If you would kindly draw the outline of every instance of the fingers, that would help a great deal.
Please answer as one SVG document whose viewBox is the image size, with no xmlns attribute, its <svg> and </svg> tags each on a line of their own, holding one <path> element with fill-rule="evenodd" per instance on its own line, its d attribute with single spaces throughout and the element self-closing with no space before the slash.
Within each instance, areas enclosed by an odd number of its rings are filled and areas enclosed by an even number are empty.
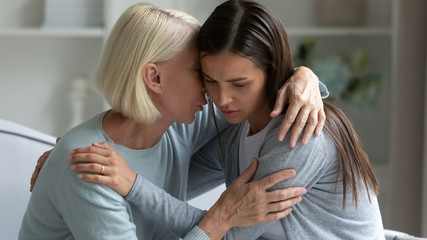
<svg viewBox="0 0 427 240">
<path fill-rule="evenodd" d="M 326 118 L 323 106 L 322 109 L 318 114 L 318 124 L 317 124 L 315 132 L 316 136 L 319 136 L 321 132 L 323 129 L 325 122 Z"/>
<path fill-rule="evenodd" d="M 258 165 L 258 160 L 255 158 L 253 158 L 250 165 L 249 165 L 247 169 L 236 179 L 238 183 L 239 182 L 246 183 L 250 181 L 255 173 L 257 169 Z"/>
<path fill-rule="evenodd" d="M 290 136 L 290 146 L 291 148 L 295 147 L 296 144 L 299 136 L 306 125 L 307 121 L 309 115 L 312 110 L 311 106 L 306 106 L 308 107 L 303 107 L 299 112 L 291 133 Z"/>
<path fill-rule="evenodd" d="M 93 143 L 92 146 L 82 147 L 74 149 L 71 153 L 72 154 L 90 154 L 88 153 L 97 154 L 106 157 L 110 156 L 110 150 L 104 146 L 107 146 L 105 145 L 99 145 L 95 143 Z"/>
<path fill-rule="evenodd" d="M 92 147 L 93 146 L 105 149 L 112 149 L 112 147 L 106 142 L 103 142 L 99 143 L 92 143 Z"/>
<path fill-rule="evenodd" d="M 254 182 L 254 184 L 258 184 L 260 188 L 266 190 L 270 188 L 276 184 L 282 181 L 290 178 L 294 176 L 295 175 L 295 171 L 292 169 L 286 169 L 270 175 L 263 178 Z"/>
<path fill-rule="evenodd" d="M 37 168 L 37 166 L 33 173 L 30 181 L 30 191 L 31 193 L 33 189 L 37 178 L 40 172 L 40 168 Z"/>
<path fill-rule="evenodd" d="M 275 104 L 273 108 L 273 110 L 270 114 L 271 117 L 276 117 L 280 115 L 283 111 L 285 106 L 287 103 L 286 88 L 287 90 L 286 85 L 279 90 L 277 95 Z"/>
<path fill-rule="evenodd" d="M 302 187 L 291 187 L 289 188 L 281 189 L 272 191 L 267 193 L 267 197 L 272 203 L 277 202 L 284 201 L 296 197 L 304 195 L 306 193 L 306 189 Z M 275 211 L 281 210 L 283 209 L 278 209 Z"/>
<path fill-rule="evenodd" d="M 291 198 L 284 201 L 277 202 L 269 204 L 269 210 L 271 213 L 285 210 L 297 204 L 302 201 L 302 197 L 301 196 L 298 196 Z"/>
<path fill-rule="evenodd" d="M 292 103 L 291 103 L 286 111 L 285 115 L 281 124 L 279 131 L 279 135 L 278 139 L 279 141 L 283 141 L 289 129 L 292 125 L 293 124 L 298 113 L 301 107 L 300 105 L 294 102 Z"/>
<path fill-rule="evenodd" d="M 71 163 L 84 162 L 88 162 L 95 163 L 103 165 L 109 165 L 109 164 L 105 156 L 101 154 L 95 153 L 73 153 L 68 157 L 67 161 Z"/>
<path fill-rule="evenodd" d="M 265 217 L 265 221 L 263 222 L 275 221 L 285 217 L 291 213 L 292 212 L 292 208 L 288 208 L 286 209 L 281 211 L 268 213 Z"/>
<path fill-rule="evenodd" d="M 111 183 L 111 178 L 107 176 L 102 175 L 98 175 L 82 173 L 78 175 L 79 178 L 85 181 L 96 183 L 100 183 L 108 185 Z"/>
<path fill-rule="evenodd" d="M 305 127 L 304 133 L 301 140 L 302 144 L 305 145 L 307 144 L 315 129 L 318 123 L 318 113 L 316 110 L 312 110 L 309 114 L 307 124 Z M 300 133 L 297 133 L 296 139 L 297 138 Z"/>
<path fill-rule="evenodd" d="M 31 178 L 30 183 L 30 192 L 32 192 L 34 185 L 42 167 L 47 159 L 51 152 L 51 149 L 50 151 L 44 152 L 40 157 L 37 162 L 36 166 Z"/>
<path fill-rule="evenodd" d="M 268 211 L 269 211 L 265 216 L 263 220 L 265 222 L 278 220 L 286 216 L 292 211 L 291 207 L 301 202 L 303 197 L 299 196 L 295 196 L 291 198 L 289 198 L 285 199 L 287 200 L 270 203 L 268 206 Z M 295 192 L 301 192 L 301 190 L 299 190 Z M 286 190 L 288 189 L 283 189 Z M 304 191 L 305 193 L 305 188 Z"/>
<path fill-rule="evenodd" d="M 86 163 L 82 164 L 76 164 L 71 166 L 71 168 L 73 171 L 80 172 L 89 172 L 97 174 L 108 175 L 109 175 L 109 169 L 108 167 L 101 164 L 93 163 Z"/>
</svg>

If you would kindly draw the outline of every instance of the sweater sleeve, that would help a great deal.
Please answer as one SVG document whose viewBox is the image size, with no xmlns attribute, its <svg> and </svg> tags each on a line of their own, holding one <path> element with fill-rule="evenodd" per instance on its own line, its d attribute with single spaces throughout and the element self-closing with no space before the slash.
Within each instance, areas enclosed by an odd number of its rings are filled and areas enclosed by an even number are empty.
<svg viewBox="0 0 427 240">
<path fill-rule="evenodd" d="M 156 186 L 146 179 L 138 175 L 134 185 L 130 193 L 125 199 L 135 205 L 141 213 L 149 217 L 155 221 L 165 226 L 168 230 L 173 232 L 182 238 L 192 230 L 203 217 L 205 215 L 205 211 L 196 208 L 183 201 L 176 199 L 164 190 Z"/>
<path fill-rule="evenodd" d="M 206 212 L 177 199 L 172 196 L 163 190 L 154 185 L 142 177 L 138 175 L 135 183 L 130 193 L 125 199 L 133 204 L 145 215 L 147 215 L 155 221 L 161 224 L 166 228 L 185 240 L 209 239 L 206 235 L 197 225 L 202 219 Z M 238 240 L 257 239 L 253 236 L 260 236 L 271 223 L 265 223 L 245 228 L 232 228 L 223 239 L 232 240 Z"/>
<path fill-rule="evenodd" d="M 259 166 L 254 178 L 256 180 L 281 170 L 286 169 L 293 169 L 297 172 L 295 176 L 279 183 L 274 186 L 273 189 L 282 189 L 290 187 L 304 187 L 308 190 L 316 183 L 317 183 L 329 166 L 335 161 L 336 155 L 334 145 L 326 133 L 323 133 L 319 136 L 313 136 L 306 146 L 299 144 L 293 148 L 289 148 L 289 136 L 282 142 L 278 141 L 276 136 L 279 130 L 279 125 L 278 125 L 268 133 L 261 148 L 259 158 Z"/>
<path fill-rule="evenodd" d="M 197 226 L 196 226 L 182 239 L 185 240 L 210 240 L 208 236 Z"/>
<path fill-rule="evenodd" d="M 325 84 L 320 81 L 319 82 L 319 87 L 320 93 L 322 98 L 325 99 L 329 96 L 329 92 Z"/>
<path fill-rule="evenodd" d="M 218 138 L 214 138 L 214 139 L 193 155 L 190 162 L 189 171 L 188 183 L 187 190 L 187 200 L 191 199 L 200 195 L 216 187 L 221 184 L 225 181 L 223 168 L 221 164 L 221 157 L 219 149 L 220 149 Z"/>
<path fill-rule="evenodd" d="M 75 239 L 107 239 L 137 239 L 136 232 L 136 227 L 133 222 L 131 209 L 126 201 L 115 191 L 104 185 L 86 182 L 83 181 L 77 177 L 77 173 L 73 172 L 68 168 L 65 172 L 58 187 L 62 189 L 58 202 L 63 219 Z M 64 158 L 57 161 L 66 161 Z"/>
</svg>

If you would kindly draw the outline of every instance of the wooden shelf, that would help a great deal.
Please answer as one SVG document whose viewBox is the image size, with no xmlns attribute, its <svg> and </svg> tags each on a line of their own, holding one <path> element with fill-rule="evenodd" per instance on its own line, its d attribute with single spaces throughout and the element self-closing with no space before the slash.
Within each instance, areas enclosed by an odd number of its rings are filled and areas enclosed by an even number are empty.
<svg viewBox="0 0 427 240">
<path fill-rule="evenodd" d="M 104 28 L 45 28 L 47 29 L 41 28 L 12 28 L 10 29 L 0 29 L 0 37 L 67 37 L 90 38 L 103 38 L 104 34 Z"/>
</svg>

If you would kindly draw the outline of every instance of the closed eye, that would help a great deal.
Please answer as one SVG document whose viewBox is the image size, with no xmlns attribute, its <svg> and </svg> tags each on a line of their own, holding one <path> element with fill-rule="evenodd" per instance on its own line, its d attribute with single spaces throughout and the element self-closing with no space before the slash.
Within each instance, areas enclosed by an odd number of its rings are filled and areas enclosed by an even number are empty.
<svg viewBox="0 0 427 240">
<path fill-rule="evenodd" d="M 204 77 L 205 84 L 206 83 L 211 83 L 209 84 L 218 83 L 216 82 L 218 81 L 214 80 Z"/>
</svg>

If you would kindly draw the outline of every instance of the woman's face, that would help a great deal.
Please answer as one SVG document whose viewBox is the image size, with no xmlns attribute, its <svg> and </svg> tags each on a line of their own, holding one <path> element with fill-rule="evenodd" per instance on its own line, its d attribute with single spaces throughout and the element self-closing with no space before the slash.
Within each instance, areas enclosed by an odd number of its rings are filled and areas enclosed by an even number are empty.
<svg viewBox="0 0 427 240">
<path fill-rule="evenodd" d="M 201 52 L 201 67 L 205 85 L 208 93 L 216 105 L 222 112 L 228 121 L 232 123 L 239 123 L 247 119 L 251 122 L 263 117 L 270 112 L 266 95 L 265 85 L 266 83 L 266 76 L 263 70 L 256 66 L 253 62 L 248 59 L 232 53 L 227 50 L 218 54 L 212 55 L 205 55 Z"/>
<path fill-rule="evenodd" d="M 167 110 L 162 112 L 163 117 L 167 117 L 174 122 L 179 122 L 188 124 L 194 121 L 196 112 L 203 110 L 203 105 L 206 105 L 205 91 L 200 80 L 199 69 L 200 71 L 199 53 L 195 42 L 193 43 L 177 56 L 159 67 L 162 69 L 160 76 L 161 80 L 165 81 L 163 88 L 163 99 L 162 97 L 163 107 Z"/>
</svg>

